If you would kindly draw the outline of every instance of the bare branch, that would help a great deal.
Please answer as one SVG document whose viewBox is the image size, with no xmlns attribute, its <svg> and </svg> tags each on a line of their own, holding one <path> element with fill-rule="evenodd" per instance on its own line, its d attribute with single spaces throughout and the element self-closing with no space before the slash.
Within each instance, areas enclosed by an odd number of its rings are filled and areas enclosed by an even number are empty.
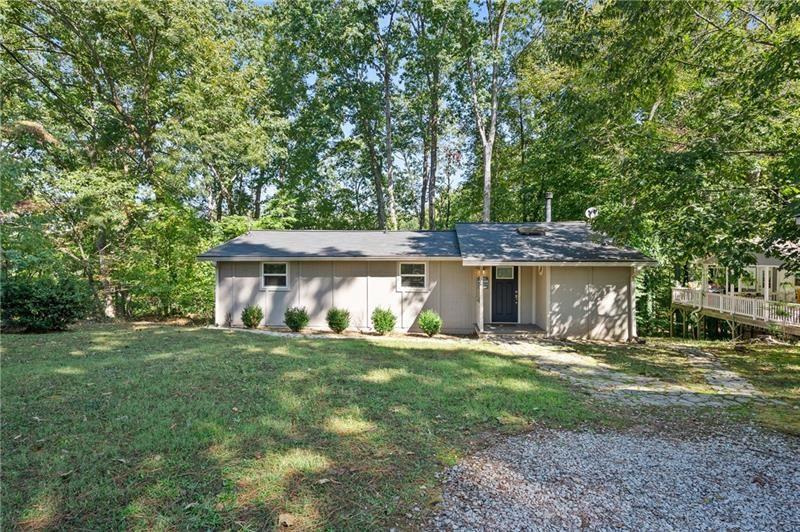
<svg viewBox="0 0 800 532">
<path fill-rule="evenodd" d="M 741 7 L 737 6 L 736 9 L 741 12 L 749 16 L 764 26 L 770 33 L 774 33 L 773 28 L 763 19 L 754 13 L 744 9 Z"/>
</svg>

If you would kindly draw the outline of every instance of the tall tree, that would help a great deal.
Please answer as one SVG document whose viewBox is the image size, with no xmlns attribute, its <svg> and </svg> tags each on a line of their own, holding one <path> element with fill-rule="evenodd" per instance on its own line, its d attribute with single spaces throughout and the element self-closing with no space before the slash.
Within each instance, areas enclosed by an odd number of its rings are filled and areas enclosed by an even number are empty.
<svg viewBox="0 0 800 532">
<path fill-rule="evenodd" d="M 424 228 L 426 208 L 428 227 L 435 230 L 435 203 L 437 184 L 437 173 L 439 158 L 439 141 L 443 84 L 442 77 L 449 66 L 449 51 L 455 44 L 454 33 L 455 27 L 449 22 L 456 12 L 457 4 L 441 3 L 430 0 L 418 0 L 407 3 L 407 14 L 413 35 L 412 55 L 406 65 L 408 91 L 414 91 L 418 97 L 427 99 L 423 121 L 424 129 L 421 133 L 423 140 L 423 174 L 420 198 L 419 227 Z"/>
<path fill-rule="evenodd" d="M 399 0 L 391 0 L 386 7 L 386 13 L 381 10 L 376 10 L 374 20 L 374 29 L 379 51 L 379 61 L 377 65 L 381 73 L 383 90 L 384 124 L 385 130 L 384 134 L 386 178 L 385 182 L 387 199 L 389 228 L 394 230 L 398 228 L 395 193 L 394 176 L 393 136 L 392 115 L 392 78 L 396 61 L 393 49 L 396 45 L 395 40 L 395 19 Z M 381 18 L 386 20 L 386 30 L 381 30 Z"/>
<path fill-rule="evenodd" d="M 494 0 L 485 0 L 486 20 L 481 24 L 470 15 L 469 19 L 475 29 L 470 42 L 464 43 L 465 61 L 469 84 L 469 91 L 475 119 L 475 124 L 483 150 L 483 203 L 482 218 L 484 222 L 489 222 L 491 218 L 492 166 L 493 151 L 496 137 L 500 94 L 503 83 L 503 63 L 504 59 L 501 47 L 509 2 L 502 0 L 496 4 Z"/>
</svg>

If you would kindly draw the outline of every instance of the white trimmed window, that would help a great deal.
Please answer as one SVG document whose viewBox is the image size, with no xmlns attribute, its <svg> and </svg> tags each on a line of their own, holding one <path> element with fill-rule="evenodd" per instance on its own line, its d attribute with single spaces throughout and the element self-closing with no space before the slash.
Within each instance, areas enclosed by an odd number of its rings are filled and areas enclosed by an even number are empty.
<svg viewBox="0 0 800 532">
<path fill-rule="evenodd" d="M 262 288 L 269 290 L 288 290 L 289 286 L 289 264 L 285 262 L 264 262 L 262 265 Z"/>
<path fill-rule="evenodd" d="M 399 280 L 398 285 L 400 291 L 412 291 L 425 290 L 427 287 L 427 264 L 423 262 L 405 262 L 399 264 Z"/>
<path fill-rule="evenodd" d="M 496 279 L 509 279 L 514 280 L 514 267 L 510 266 L 496 266 L 495 269 L 495 275 Z"/>
</svg>

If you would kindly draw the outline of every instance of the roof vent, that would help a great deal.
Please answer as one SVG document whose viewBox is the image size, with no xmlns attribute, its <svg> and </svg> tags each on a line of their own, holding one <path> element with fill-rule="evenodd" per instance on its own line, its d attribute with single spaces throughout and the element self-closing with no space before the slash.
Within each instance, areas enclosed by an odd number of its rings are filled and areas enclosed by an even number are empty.
<svg viewBox="0 0 800 532">
<path fill-rule="evenodd" d="M 542 228 L 531 226 L 517 226 L 517 231 L 520 235 L 529 236 L 546 236 L 547 234 L 546 230 Z"/>
</svg>

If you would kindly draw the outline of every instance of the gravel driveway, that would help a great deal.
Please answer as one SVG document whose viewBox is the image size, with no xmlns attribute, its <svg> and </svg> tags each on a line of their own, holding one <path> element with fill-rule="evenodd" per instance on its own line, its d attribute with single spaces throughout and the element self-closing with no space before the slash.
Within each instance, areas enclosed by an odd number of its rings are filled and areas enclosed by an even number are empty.
<svg viewBox="0 0 800 532">
<path fill-rule="evenodd" d="M 658 435 L 558 431 L 542 429 L 530 434 L 512 438 L 499 445 L 471 456 L 446 472 L 442 507 L 429 527 L 441 530 L 553 530 L 576 529 L 697 530 L 800 530 L 800 439 L 766 433 L 747 426 L 712 436 L 672 438 Z"/>
</svg>

